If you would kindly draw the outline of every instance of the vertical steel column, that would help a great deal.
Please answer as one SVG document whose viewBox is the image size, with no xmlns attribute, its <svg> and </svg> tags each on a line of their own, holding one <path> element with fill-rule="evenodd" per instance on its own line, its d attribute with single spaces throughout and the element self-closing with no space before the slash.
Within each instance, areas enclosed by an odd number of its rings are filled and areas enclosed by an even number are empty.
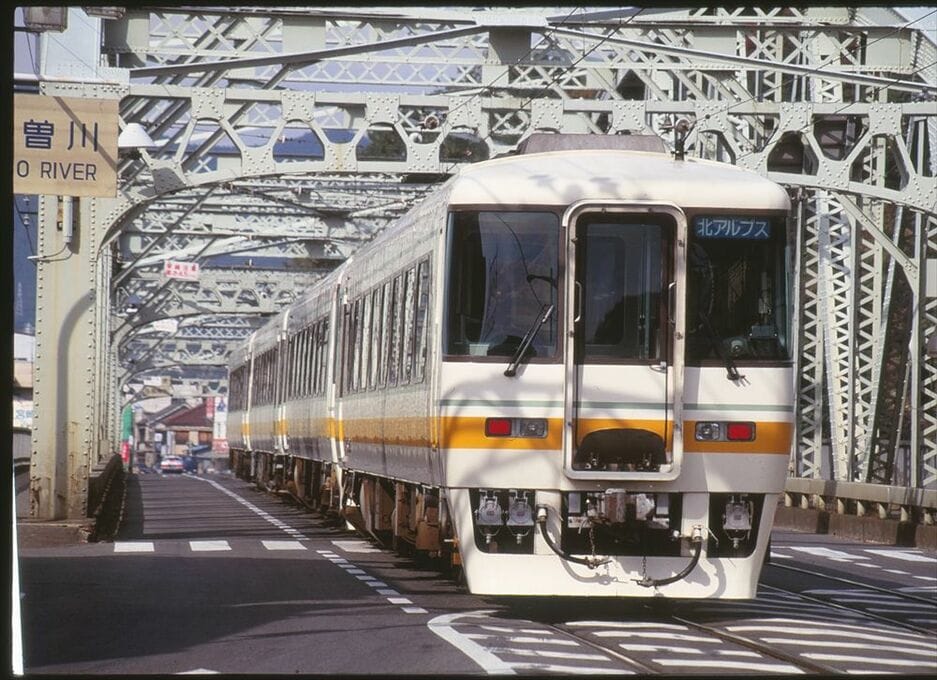
<svg viewBox="0 0 937 680">
<path fill-rule="evenodd" d="M 97 245 L 93 218 L 96 199 L 73 200 L 44 196 L 40 198 L 37 273 L 37 301 L 33 436 L 30 487 L 30 517 L 44 520 L 86 517 L 87 489 L 94 417 L 93 398 L 95 363 L 95 254 Z M 68 243 L 64 221 L 72 221 L 72 235 Z"/>
</svg>

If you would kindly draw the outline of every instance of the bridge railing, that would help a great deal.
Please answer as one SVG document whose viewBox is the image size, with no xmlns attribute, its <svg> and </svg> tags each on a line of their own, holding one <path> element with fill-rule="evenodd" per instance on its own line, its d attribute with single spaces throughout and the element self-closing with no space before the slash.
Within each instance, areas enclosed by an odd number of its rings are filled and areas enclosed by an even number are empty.
<svg viewBox="0 0 937 680">
<path fill-rule="evenodd" d="M 881 520 L 895 517 L 903 522 L 933 526 L 937 517 L 937 490 L 902 486 L 896 486 L 812 478 L 790 477 L 787 481 L 784 496 L 784 507 L 797 507 L 835 513 L 839 515 L 853 514 L 860 517 L 876 513 Z"/>
</svg>

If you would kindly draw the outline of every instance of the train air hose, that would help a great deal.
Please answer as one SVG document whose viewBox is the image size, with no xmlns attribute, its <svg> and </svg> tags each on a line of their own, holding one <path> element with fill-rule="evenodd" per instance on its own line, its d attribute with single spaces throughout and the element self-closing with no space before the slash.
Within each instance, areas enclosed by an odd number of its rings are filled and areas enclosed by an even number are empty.
<svg viewBox="0 0 937 680">
<path fill-rule="evenodd" d="M 695 527 L 690 541 L 695 547 L 691 560 L 683 570 L 673 576 L 661 579 L 652 579 L 645 573 L 642 578 L 633 580 L 642 587 L 657 587 L 670 584 L 685 578 L 697 565 L 701 555 L 703 540 L 701 527 Z M 611 562 L 610 558 L 592 555 L 585 557 L 579 557 L 566 553 L 559 549 L 550 537 L 546 530 L 547 510 L 545 506 L 538 507 L 536 520 L 542 536 L 549 547 L 562 558 L 568 561 L 585 565 L 592 569 Z"/>
<path fill-rule="evenodd" d="M 585 565 L 592 569 L 612 561 L 608 558 L 604 558 L 593 555 L 582 558 L 565 553 L 558 548 L 549 536 L 546 529 L 547 510 L 545 506 L 538 507 L 536 521 L 540 528 L 541 533 L 548 546 L 558 555 L 565 560 L 576 563 Z"/>
<path fill-rule="evenodd" d="M 639 586 L 646 587 L 657 587 L 673 583 L 686 577 L 696 566 L 700 558 L 703 541 L 701 527 L 694 527 L 691 541 L 695 546 L 694 553 L 689 564 L 682 571 L 675 575 L 667 578 L 659 579 L 650 579 L 646 573 L 641 579 L 633 579 Z"/>
</svg>

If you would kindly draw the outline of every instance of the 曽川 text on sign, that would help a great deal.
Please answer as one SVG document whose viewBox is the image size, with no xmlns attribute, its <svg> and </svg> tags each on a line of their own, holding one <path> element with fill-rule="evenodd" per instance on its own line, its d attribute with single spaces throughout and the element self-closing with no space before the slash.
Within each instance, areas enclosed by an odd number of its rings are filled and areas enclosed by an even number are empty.
<svg viewBox="0 0 937 680">
<path fill-rule="evenodd" d="M 20 194 L 43 194 L 84 197 L 116 197 L 117 191 L 118 99 L 103 100 L 16 94 L 14 98 L 13 133 L 13 192 Z"/>
</svg>

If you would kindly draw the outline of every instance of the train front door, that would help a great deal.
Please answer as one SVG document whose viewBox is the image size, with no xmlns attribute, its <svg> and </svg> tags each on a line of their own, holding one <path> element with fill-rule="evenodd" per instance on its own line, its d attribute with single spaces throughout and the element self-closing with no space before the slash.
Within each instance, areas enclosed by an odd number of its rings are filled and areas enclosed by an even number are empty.
<svg viewBox="0 0 937 680">
<path fill-rule="evenodd" d="M 567 408 L 565 444 L 567 471 L 571 477 L 670 479 L 678 474 L 679 459 L 674 450 L 675 395 L 680 372 L 674 364 L 683 365 L 676 349 L 678 300 L 684 295 L 678 288 L 676 243 L 685 243 L 685 217 L 673 206 L 622 206 L 582 206 L 572 213 L 568 250 L 571 262 L 567 327 Z"/>
</svg>

